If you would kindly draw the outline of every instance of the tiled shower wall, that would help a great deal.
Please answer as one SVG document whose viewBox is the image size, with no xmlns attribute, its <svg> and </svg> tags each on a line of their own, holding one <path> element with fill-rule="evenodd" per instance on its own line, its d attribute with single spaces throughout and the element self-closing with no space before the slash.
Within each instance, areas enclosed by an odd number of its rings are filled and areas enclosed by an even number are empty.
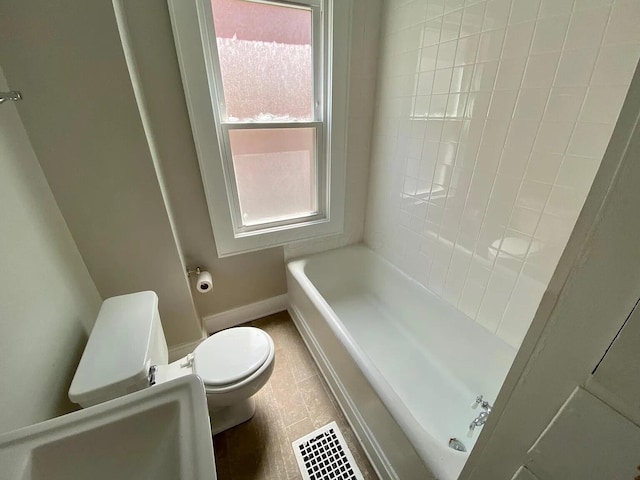
<svg viewBox="0 0 640 480">
<path fill-rule="evenodd" d="M 612 132 L 640 54 L 640 1 L 634 0 L 386 0 L 384 6 L 365 241 L 410 276 L 516 347 L 520 345 L 585 199 Z"/>
</svg>

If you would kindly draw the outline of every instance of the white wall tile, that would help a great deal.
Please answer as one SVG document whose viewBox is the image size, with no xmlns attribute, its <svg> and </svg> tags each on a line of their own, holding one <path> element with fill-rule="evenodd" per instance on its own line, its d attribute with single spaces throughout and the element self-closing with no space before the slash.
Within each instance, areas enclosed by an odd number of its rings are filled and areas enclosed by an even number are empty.
<svg viewBox="0 0 640 480">
<path fill-rule="evenodd" d="M 577 12 L 573 14 L 565 42 L 564 49 L 569 50 L 587 48 L 595 49 L 599 47 L 609 18 L 610 11 L 610 7 L 604 7 Z"/>
<path fill-rule="evenodd" d="M 430 277 L 428 283 L 428 288 L 438 295 L 441 295 L 443 291 L 449 266 L 447 258 L 441 259 L 436 257 L 433 262 L 431 268 Z"/>
<path fill-rule="evenodd" d="M 502 90 L 500 91 L 496 90 L 493 94 L 489 110 L 488 119 L 500 119 L 507 120 L 511 118 L 514 110 L 517 98 L 517 90 Z"/>
<path fill-rule="evenodd" d="M 494 268 L 478 313 L 477 321 L 491 331 L 496 331 L 500 324 L 506 307 L 508 303 L 517 278 L 516 274 L 502 269 Z"/>
<path fill-rule="evenodd" d="M 536 22 L 534 37 L 531 47 L 531 53 L 534 54 L 548 53 L 561 51 L 563 46 L 570 18 L 567 14 L 566 16 L 553 16 L 541 19 Z"/>
<path fill-rule="evenodd" d="M 521 23 L 511 24 L 507 27 L 505 40 L 503 45 L 502 58 L 527 57 L 533 37 L 536 23 L 534 20 Z"/>
<path fill-rule="evenodd" d="M 412 2 L 388 0 L 383 22 L 367 211 L 365 242 L 428 288 L 515 347 L 521 342 L 561 254 L 601 161 L 640 54 L 639 2 L 632 0 L 419 0 Z"/>
<path fill-rule="evenodd" d="M 513 0 L 509 23 L 514 24 L 531 21 L 537 18 L 540 5 L 540 0 Z"/>
<path fill-rule="evenodd" d="M 591 85 L 602 86 L 610 86 L 619 85 L 628 87 L 632 76 L 638 63 L 638 59 L 640 55 L 640 44 L 627 44 L 623 45 L 615 45 L 605 46 L 600 49 L 600 54 L 596 63 Z"/>
<path fill-rule="evenodd" d="M 516 91 L 520 86 L 524 73 L 526 62 L 526 57 L 517 57 L 515 58 L 504 58 L 500 61 L 495 86 L 495 90 L 512 90 Z"/>
<path fill-rule="evenodd" d="M 538 123 L 534 121 L 517 119 L 512 119 L 505 143 L 505 150 L 516 152 L 527 159 L 533 146 L 537 133 Z M 522 178 L 522 172 L 520 172 L 519 177 Z"/>
<path fill-rule="evenodd" d="M 464 65 L 469 65 L 475 63 L 479 43 L 480 35 L 478 34 L 474 34 L 462 38 L 458 41 L 454 64 L 457 66 Z"/>
<path fill-rule="evenodd" d="M 608 7 L 613 3 L 613 0 L 575 0 L 574 9 L 577 13 L 578 12 L 595 8 Z"/>
<path fill-rule="evenodd" d="M 553 83 L 556 71 L 560 61 L 560 53 L 548 53 L 546 54 L 532 55 L 528 57 L 523 83 L 523 87 L 528 88 L 549 88 Z"/>
<path fill-rule="evenodd" d="M 550 95 L 550 89 L 546 88 L 524 88 L 520 90 L 514 114 L 515 119 L 538 121 L 542 119 L 548 99 Z"/>
<path fill-rule="evenodd" d="M 516 177 L 520 177 L 525 170 L 528 160 L 528 154 L 524 154 L 517 150 L 507 147 L 506 146 L 502 153 L 498 169 L 499 173 Z"/>
<path fill-rule="evenodd" d="M 598 55 L 598 49 L 581 49 L 577 50 L 564 51 L 562 55 L 554 83 L 557 86 L 588 86 Z"/>
<path fill-rule="evenodd" d="M 573 134 L 567 153 L 574 155 L 596 158 L 602 158 L 611 136 L 613 125 L 604 124 L 578 123 Z"/>
<path fill-rule="evenodd" d="M 543 118 L 544 122 L 567 122 L 574 123 L 577 121 L 586 93 L 586 87 L 560 87 L 552 89 L 547 108 Z"/>
<path fill-rule="evenodd" d="M 485 11 L 485 15 L 482 29 L 485 31 L 489 30 L 493 30 L 506 27 L 509 17 L 511 4 L 511 0 L 488 0 Z"/>
<path fill-rule="evenodd" d="M 542 0 L 539 12 L 539 17 L 543 18 L 551 16 L 564 15 L 568 15 L 571 13 L 574 2 L 574 0 Z"/>
<path fill-rule="evenodd" d="M 437 70 L 436 71 L 434 76 L 432 94 L 447 94 L 450 89 L 451 81 L 453 70 L 452 68 L 447 68 L 443 69 Z"/>
<path fill-rule="evenodd" d="M 427 95 L 431 95 L 433 91 L 434 71 L 429 71 L 425 72 L 421 72 L 418 77 L 418 83 L 416 91 L 417 96 Z"/>
<path fill-rule="evenodd" d="M 439 44 L 438 53 L 436 63 L 436 68 L 439 69 L 445 68 L 449 68 L 453 67 L 456 54 L 457 44 L 457 40 L 454 40 Z"/>
<path fill-rule="evenodd" d="M 472 318 L 476 318 L 481 305 L 484 294 L 486 288 L 486 284 L 482 284 L 467 280 L 462 293 L 458 306 L 459 309 L 468 316 Z"/>
<path fill-rule="evenodd" d="M 572 226 L 570 223 L 566 222 L 566 220 L 548 213 L 543 213 L 540 219 L 540 221 L 534 234 L 534 238 L 540 240 L 543 245 L 562 245 L 568 239 L 571 232 Z"/>
<path fill-rule="evenodd" d="M 595 158 L 581 157 L 570 155 L 564 157 L 560 167 L 556 181 L 556 185 L 572 188 L 579 192 L 583 192 L 589 189 L 592 183 L 600 163 L 599 159 Z"/>
<path fill-rule="evenodd" d="M 439 0 L 429 1 L 427 8 L 426 19 L 429 19 L 440 16 L 444 13 L 444 0 L 440 1 Z"/>
<path fill-rule="evenodd" d="M 445 3 L 444 12 L 447 13 L 464 7 L 464 0 L 445 0 Z"/>
<path fill-rule="evenodd" d="M 551 190 L 551 185 L 531 180 L 525 178 L 523 182 L 516 201 L 516 205 L 537 211 L 542 212 L 545 206 Z"/>
<path fill-rule="evenodd" d="M 500 324 L 497 331 L 498 335 L 514 347 L 518 348 L 530 325 L 531 312 L 536 310 L 540 302 L 546 286 L 543 284 L 521 274 L 509 300 Z"/>
<path fill-rule="evenodd" d="M 487 31 L 480 33 L 480 39 L 477 60 L 479 63 L 494 60 L 499 60 L 506 31 L 506 28 L 496 30 Z"/>
<path fill-rule="evenodd" d="M 496 60 L 483 63 L 476 63 L 471 87 L 471 91 L 476 91 L 491 92 L 493 89 L 499 65 L 499 62 Z M 473 117 L 477 119 L 477 115 Z"/>
<path fill-rule="evenodd" d="M 438 46 L 436 45 L 431 46 L 423 47 L 420 54 L 420 71 L 431 71 L 435 70 L 438 53 Z"/>
<path fill-rule="evenodd" d="M 508 227 L 513 230 L 526 236 L 533 237 L 540 221 L 542 214 L 539 212 L 522 207 L 514 207 L 510 218 Z"/>
<path fill-rule="evenodd" d="M 473 73 L 473 65 L 462 65 L 464 66 L 457 67 L 453 69 L 453 72 L 451 84 L 451 93 L 460 92 L 469 92 L 471 89 Z"/>
<path fill-rule="evenodd" d="M 532 152 L 525 174 L 525 178 L 532 181 L 549 184 L 553 184 L 555 180 L 563 160 L 563 155 L 558 153 Z"/>
<path fill-rule="evenodd" d="M 442 26 L 442 19 L 443 18 L 439 17 L 426 22 L 423 31 L 423 46 L 435 45 L 439 43 Z"/>
<path fill-rule="evenodd" d="M 640 23 L 640 3 L 636 0 L 616 0 L 611 11 L 611 15 L 604 39 L 604 44 L 629 43 L 640 44 L 640 30 L 638 26 Z"/>
<path fill-rule="evenodd" d="M 538 152 L 553 153 L 564 153 L 566 150 L 570 140 L 574 126 L 574 124 L 567 122 L 561 123 L 543 122 L 540 126 L 533 149 Z"/>
<path fill-rule="evenodd" d="M 626 86 L 601 87 L 597 86 L 592 86 L 588 90 L 582 110 L 579 118 L 581 122 L 592 123 L 604 123 L 612 125 L 616 123 L 619 114 L 628 89 Z"/>
<path fill-rule="evenodd" d="M 554 185 L 545 208 L 545 212 L 558 217 L 567 219 L 575 217 L 581 208 L 584 200 L 581 196 L 575 189 L 558 185 Z"/>
<path fill-rule="evenodd" d="M 448 95 L 444 94 L 440 94 L 436 95 L 434 94 L 431 99 L 429 110 L 429 116 L 434 117 L 443 118 L 445 115 L 448 97 Z"/>
<path fill-rule="evenodd" d="M 463 14 L 464 13 L 460 10 L 444 15 L 442 21 L 442 27 L 440 39 L 440 42 L 444 42 L 455 39 L 459 38 L 460 26 Z"/>
<path fill-rule="evenodd" d="M 481 32 L 484 18 L 486 3 L 482 2 L 475 5 L 470 6 L 464 9 L 463 14 L 460 32 L 460 36 L 463 37 L 467 35 L 475 34 Z"/>
</svg>

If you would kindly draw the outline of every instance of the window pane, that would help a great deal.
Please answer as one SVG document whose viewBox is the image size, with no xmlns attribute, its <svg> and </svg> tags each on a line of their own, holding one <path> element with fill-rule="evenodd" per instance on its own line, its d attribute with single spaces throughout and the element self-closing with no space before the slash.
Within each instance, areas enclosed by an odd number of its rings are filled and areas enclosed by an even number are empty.
<svg viewBox="0 0 640 480">
<path fill-rule="evenodd" d="M 283 128 L 279 129 L 229 129 L 229 135 L 243 226 L 249 226 L 311 215 L 317 212 L 316 166 L 316 133 L 314 128 Z"/>
<path fill-rule="evenodd" d="M 214 19 L 227 116 L 227 121 L 251 121 L 313 120 L 313 65 L 312 42 L 312 13 L 310 9 L 252 2 L 244 0 L 212 0 Z"/>
</svg>

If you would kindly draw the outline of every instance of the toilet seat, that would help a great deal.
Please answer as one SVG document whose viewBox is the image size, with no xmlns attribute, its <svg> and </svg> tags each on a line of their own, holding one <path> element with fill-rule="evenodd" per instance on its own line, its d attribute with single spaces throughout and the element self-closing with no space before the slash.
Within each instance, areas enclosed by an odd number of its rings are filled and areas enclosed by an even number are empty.
<svg viewBox="0 0 640 480">
<path fill-rule="evenodd" d="M 235 384 L 251 376 L 263 366 L 272 353 L 273 345 L 266 333 L 259 329 L 252 327 L 237 327 L 221 331 L 213 335 L 196 347 L 193 353 L 194 357 L 193 371 L 202 379 L 207 391 L 218 388 Z"/>
</svg>

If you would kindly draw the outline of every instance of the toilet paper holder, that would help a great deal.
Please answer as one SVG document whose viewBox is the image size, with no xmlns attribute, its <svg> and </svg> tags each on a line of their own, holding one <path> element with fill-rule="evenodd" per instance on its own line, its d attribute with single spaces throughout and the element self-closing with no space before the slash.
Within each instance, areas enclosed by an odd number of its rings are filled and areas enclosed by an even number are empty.
<svg viewBox="0 0 640 480">
<path fill-rule="evenodd" d="M 199 275 L 200 275 L 203 270 L 202 271 L 201 267 L 197 266 L 198 267 L 191 268 L 187 268 L 186 272 L 187 272 L 188 277 L 191 277 L 192 274 Z"/>
<path fill-rule="evenodd" d="M 209 293 L 212 289 L 213 285 L 213 281 L 211 273 L 205 270 L 200 267 L 196 267 L 192 268 L 187 268 L 187 274 L 190 279 L 194 273 L 196 278 L 195 283 L 195 289 L 200 293 Z"/>
</svg>

